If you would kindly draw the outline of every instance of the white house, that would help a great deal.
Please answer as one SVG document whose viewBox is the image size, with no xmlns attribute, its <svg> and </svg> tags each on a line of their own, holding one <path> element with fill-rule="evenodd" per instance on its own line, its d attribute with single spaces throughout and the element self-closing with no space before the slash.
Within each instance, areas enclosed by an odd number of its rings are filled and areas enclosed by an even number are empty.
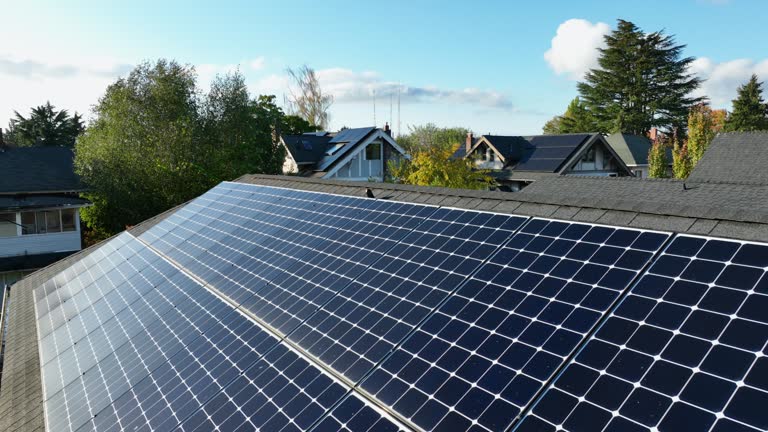
<svg viewBox="0 0 768 432">
<path fill-rule="evenodd" d="M 389 161 L 396 161 L 409 157 L 391 136 L 391 131 L 387 124 L 384 129 L 371 127 L 346 129 L 337 133 L 315 132 L 296 135 L 281 135 L 281 144 L 286 148 L 286 156 L 283 167 L 283 173 L 332 179 L 366 181 L 385 181 L 387 174 Z"/>
<path fill-rule="evenodd" d="M 81 249 L 81 237 L 79 208 L 90 205 L 88 201 L 78 196 L 84 189 L 73 169 L 73 153 L 70 149 L 61 147 L 42 147 L 18 148 L 0 147 L 0 170 L 3 174 L 3 179 L 0 183 L 0 286 L 12 283 L 34 270 L 44 267 L 64 257 Z"/>
<path fill-rule="evenodd" d="M 477 168 L 491 170 L 491 174 L 506 190 L 517 191 L 529 184 L 544 177 L 559 176 L 601 176 L 620 177 L 633 175 L 629 169 L 608 144 L 604 136 L 598 133 L 522 136 L 508 136 L 484 135 L 476 138 L 470 133 L 467 137 L 466 143 L 457 150 L 452 157 L 472 159 Z"/>
</svg>

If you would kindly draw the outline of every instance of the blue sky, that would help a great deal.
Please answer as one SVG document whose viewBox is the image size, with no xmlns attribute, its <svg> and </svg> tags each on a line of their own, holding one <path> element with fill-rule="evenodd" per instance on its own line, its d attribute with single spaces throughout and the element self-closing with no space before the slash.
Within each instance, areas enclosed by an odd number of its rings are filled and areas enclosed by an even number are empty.
<svg viewBox="0 0 768 432">
<path fill-rule="evenodd" d="M 727 108 L 737 85 L 753 72 L 768 76 L 768 54 L 764 47 L 768 37 L 768 4 L 761 1 L 729 0 L 619 1 L 550 1 L 528 2 L 494 1 L 455 2 L 439 1 L 331 1 L 225 2 L 195 1 L 68 2 L 15 2 L 5 5 L 0 48 L 0 125 L 5 126 L 14 109 L 24 112 L 48 99 L 59 107 L 86 112 L 110 83 L 138 62 L 164 57 L 195 65 L 204 87 L 214 75 L 240 66 L 253 93 L 276 93 L 281 100 L 286 90 L 285 67 L 307 64 L 317 70 L 325 89 L 337 98 L 332 110 L 332 127 L 373 125 L 373 92 L 377 93 L 376 124 L 390 120 L 390 96 L 401 86 L 401 123 L 404 132 L 408 125 L 430 122 L 445 126 L 465 126 L 479 133 L 537 134 L 547 119 L 561 112 L 576 93 L 576 81 L 594 61 L 603 36 L 621 18 L 632 21 L 646 31 L 665 29 L 687 45 L 686 55 L 697 58 L 693 71 L 708 80 L 700 92 L 711 97 L 714 106 Z M 394 105 L 392 120 L 397 124 L 397 109 Z"/>
</svg>

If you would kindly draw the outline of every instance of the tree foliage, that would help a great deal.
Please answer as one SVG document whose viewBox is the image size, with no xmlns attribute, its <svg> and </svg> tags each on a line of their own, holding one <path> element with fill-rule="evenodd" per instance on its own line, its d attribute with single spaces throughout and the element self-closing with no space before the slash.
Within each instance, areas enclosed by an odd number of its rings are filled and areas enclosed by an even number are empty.
<svg viewBox="0 0 768 432">
<path fill-rule="evenodd" d="M 725 116 L 725 110 L 712 110 L 707 104 L 700 104 L 691 108 L 688 118 L 688 137 L 686 145 L 688 157 L 693 168 L 701 158 L 716 134 L 723 129 Z"/>
<path fill-rule="evenodd" d="M 673 176 L 678 179 L 686 179 L 690 174 L 693 168 L 694 164 L 692 155 L 686 142 L 682 142 L 675 140 L 672 151 L 673 161 Z"/>
<path fill-rule="evenodd" d="M 434 149 L 445 150 L 456 149 L 458 145 L 464 145 L 469 129 L 458 127 L 439 127 L 432 123 L 428 123 L 424 125 L 408 126 L 409 132 L 405 135 L 399 136 L 396 141 L 409 153 L 413 153 L 424 150 Z"/>
<path fill-rule="evenodd" d="M 286 118 L 281 109 L 275 105 L 274 96 L 262 96 L 252 100 L 239 72 L 216 78 L 209 93 L 203 96 L 196 83 L 196 73 L 192 67 L 181 65 L 173 61 L 160 60 L 155 63 L 142 63 L 127 76 L 110 85 L 94 109 L 94 119 L 77 142 L 75 163 L 76 169 L 91 190 L 87 196 L 95 205 L 82 211 L 83 221 L 94 231 L 107 234 L 119 231 L 199 195 L 222 180 L 230 180 L 246 173 L 279 173 L 284 156 L 276 138 L 277 130 L 308 127 L 308 123 Z"/>
<path fill-rule="evenodd" d="M 544 127 L 544 134 L 558 134 L 575 133 L 596 132 L 598 128 L 593 115 L 579 97 L 575 97 L 569 104 L 564 114 L 560 116 L 557 116 L 547 122 Z"/>
<path fill-rule="evenodd" d="M 661 140 L 657 140 L 652 146 L 649 151 L 648 157 L 649 173 L 649 178 L 664 178 L 668 177 L 667 168 L 669 164 L 667 153 L 667 145 Z"/>
<path fill-rule="evenodd" d="M 297 69 L 288 68 L 287 71 L 292 84 L 289 88 L 290 95 L 289 104 L 289 111 L 294 115 L 301 117 L 320 130 L 325 130 L 329 127 L 330 117 L 329 110 L 333 102 L 333 96 L 323 92 L 316 74 L 314 70 L 305 64 Z"/>
<path fill-rule="evenodd" d="M 494 183 L 487 171 L 474 169 L 472 161 L 463 159 L 450 159 L 456 147 L 431 146 L 418 149 L 411 154 L 411 160 L 404 160 L 397 163 L 390 163 L 389 169 L 393 178 L 405 184 L 468 189 L 486 189 Z"/>
<path fill-rule="evenodd" d="M 560 131 L 562 123 L 563 116 L 559 115 L 552 118 L 545 123 L 542 129 L 543 134 L 547 135 L 560 134 Z"/>
<path fill-rule="evenodd" d="M 80 114 L 76 113 L 72 117 L 66 109 L 58 110 L 49 102 L 47 104 L 31 108 L 29 116 L 22 116 L 18 111 L 14 111 L 14 118 L 10 122 L 5 140 L 10 144 L 22 147 L 35 146 L 57 146 L 74 147 L 76 138 L 84 131 L 84 123 Z"/>
<path fill-rule="evenodd" d="M 631 22 L 619 20 L 617 29 L 605 37 L 606 47 L 600 49 L 599 68 L 590 70 L 578 85 L 579 92 L 587 108 L 593 115 L 599 132 L 610 133 L 619 132 L 644 135 L 654 126 L 669 132 L 677 130 L 682 133 L 685 128 L 689 108 L 703 100 L 689 95 L 700 85 L 700 79 L 689 73 L 689 67 L 694 58 L 681 56 L 684 45 L 676 44 L 674 37 L 661 32 L 645 33 Z"/>
<path fill-rule="evenodd" d="M 737 91 L 737 98 L 733 100 L 733 109 L 725 123 L 725 131 L 749 131 L 768 130 L 768 105 L 765 104 L 762 97 L 762 88 L 763 82 L 759 82 L 757 75 L 753 74 L 750 79 L 746 84 L 740 86 Z"/>
</svg>

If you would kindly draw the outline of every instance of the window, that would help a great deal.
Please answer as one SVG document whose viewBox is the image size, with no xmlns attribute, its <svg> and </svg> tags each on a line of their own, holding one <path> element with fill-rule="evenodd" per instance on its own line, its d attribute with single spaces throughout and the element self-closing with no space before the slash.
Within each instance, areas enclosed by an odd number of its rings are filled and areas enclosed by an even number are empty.
<svg viewBox="0 0 768 432">
<path fill-rule="evenodd" d="M 61 219 L 62 231 L 66 232 L 69 231 L 75 231 L 76 229 L 75 215 L 76 209 L 68 209 L 64 210 L 61 210 Z"/>
<path fill-rule="evenodd" d="M 9 237 L 16 236 L 17 234 L 16 213 L 0 213 L 0 237 Z"/>
<path fill-rule="evenodd" d="M 366 147 L 365 154 L 365 160 L 381 160 L 381 143 L 375 142 L 370 144 Z"/>
<path fill-rule="evenodd" d="M 592 163 L 595 162 L 595 149 L 596 148 L 592 147 L 583 155 L 582 160 L 582 162 Z"/>
<path fill-rule="evenodd" d="M 75 209 L 66 209 L 64 210 L 49 210 L 33 212 L 21 212 L 22 235 L 54 233 L 72 231 L 76 231 Z"/>
</svg>

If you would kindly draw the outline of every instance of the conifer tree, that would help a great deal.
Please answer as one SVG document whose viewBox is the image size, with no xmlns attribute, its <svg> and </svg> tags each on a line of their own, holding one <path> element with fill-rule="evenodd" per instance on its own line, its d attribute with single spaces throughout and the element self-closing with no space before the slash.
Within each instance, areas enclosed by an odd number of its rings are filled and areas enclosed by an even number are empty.
<svg viewBox="0 0 768 432">
<path fill-rule="evenodd" d="M 689 67 L 694 58 L 681 56 L 685 45 L 678 45 L 673 37 L 661 31 L 646 33 L 630 22 L 619 19 L 617 29 L 605 37 L 606 47 L 600 50 L 599 67 L 588 72 L 578 87 L 582 100 L 595 119 L 599 131 L 607 133 L 619 132 L 644 135 L 654 126 L 663 130 L 684 132 L 689 108 L 704 99 L 691 96 L 691 92 L 699 87 L 701 80 L 689 72 Z"/>
<path fill-rule="evenodd" d="M 762 82 L 759 82 L 757 75 L 753 74 L 748 82 L 737 89 L 737 98 L 733 100 L 733 109 L 726 121 L 725 126 L 725 131 L 747 131 L 768 130 L 768 107 L 764 102 L 762 96 Z"/>
</svg>

